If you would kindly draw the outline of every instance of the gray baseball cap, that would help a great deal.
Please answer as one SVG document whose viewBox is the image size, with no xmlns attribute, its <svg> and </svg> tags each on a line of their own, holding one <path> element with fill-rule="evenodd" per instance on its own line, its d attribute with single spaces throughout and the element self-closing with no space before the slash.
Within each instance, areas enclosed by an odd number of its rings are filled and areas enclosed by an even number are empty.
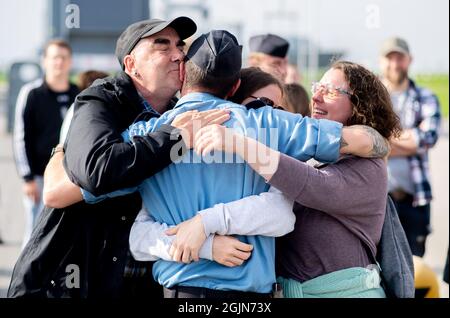
<svg viewBox="0 0 450 318">
<path fill-rule="evenodd" d="M 408 55 L 410 54 L 409 47 L 407 43 L 404 39 L 396 37 L 395 37 L 387 39 L 385 42 L 383 42 L 380 53 L 382 56 L 386 56 L 390 53 L 395 52 L 397 52 Z"/>
</svg>

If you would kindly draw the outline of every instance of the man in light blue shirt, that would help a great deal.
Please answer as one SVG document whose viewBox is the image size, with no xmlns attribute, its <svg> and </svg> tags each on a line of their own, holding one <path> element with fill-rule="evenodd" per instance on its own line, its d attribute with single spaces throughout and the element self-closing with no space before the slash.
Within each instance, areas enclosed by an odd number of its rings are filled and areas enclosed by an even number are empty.
<svg viewBox="0 0 450 318">
<path fill-rule="evenodd" d="M 233 127 L 242 134 L 250 135 L 276 149 L 298 159 L 305 161 L 313 157 L 322 162 L 332 162 L 338 159 L 341 142 L 342 124 L 325 120 L 315 120 L 267 107 L 248 110 L 243 106 L 226 101 L 227 97 L 232 95 L 239 85 L 239 74 L 242 60 L 241 49 L 234 36 L 225 31 L 213 31 L 203 35 L 193 43 L 187 55 L 187 61 L 182 72 L 184 79 L 181 98 L 173 110 L 165 113 L 159 118 L 134 124 L 123 135 L 125 140 L 132 142 L 133 136 L 145 134 L 156 129 L 162 124 L 169 123 L 179 114 L 191 110 L 203 111 L 212 109 L 225 108 L 231 110 L 231 119 L 226 123 L 226 127 Z M 108 196 L 115 196 L 138 190 L 141 194 L 146 208 L 157 222 L 176 225 L 195 216 L 198 211 L 211 207 L 218 203 L 226 203 L 267 191 L 270 186 L 242 160 L 234 158 L 233 163 L 224 162 L 222 154 L 201 158 L 190 151 L 185 154 L 181 162 L 173 164 L 145 181 L 137 188 L 127 189 L 109 194 Z M 275 270 L 274 265 L 275 249 L 274 238 L 262 236 L 239 236 L 239 240 L 253 245 L 252 257 L 241 266 L 230 268 L 208 260 L 202 260 L 188 264 L 160 260 L 155 263 L 153 270 L 154 278 L 166 288 L 190 287 L 224 291 L 247 292 L 269 294 L 275 281 Z M 101 200 L 83 191 L 86 202 L 96 202 Z"/>
</svg>

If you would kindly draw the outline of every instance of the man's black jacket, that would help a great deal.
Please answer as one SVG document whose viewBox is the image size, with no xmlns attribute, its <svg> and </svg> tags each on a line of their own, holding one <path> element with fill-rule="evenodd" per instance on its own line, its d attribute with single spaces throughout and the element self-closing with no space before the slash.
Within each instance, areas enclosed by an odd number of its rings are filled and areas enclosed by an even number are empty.
<svg viewBox="0 0 450 318">
<path fill-rule="evenodd" d="M 79 203 L 65 209 L 44 208 L 38 219 L 36 226 L 28 243 L 25 247 L 15 265 L 7 296 L 16 298 L 20 297 L 29 298 L 117 298 L 124 297 L 123 280 L 124 267 L 127 260 L 129 232 L 137 212 L 141 207 L 139 193 L 129 196 L 111 199 L 96 205 L 89 205 L 85 203 Z M 75 270 L 79 276 L 74 278 Z M 78 269 L 73 269 L 74 264 Z M 79 282 L 79 286 L 73 285 Z"/>
<path fill-rule="evenodd" d="M 15 266 L 8 292 L 8 297 L 123 297 L 123 275 L 129 249 L 128 236 L 135 218 L 141 207 L 141 199 L 137 193 L 125 196 L 107 200 L 94 205 L 88 205 L 82 202 L 63 209 L 45 208 L 39 219 L 29 242 L 22 252 Z M 127 128 L 143 110 L 142 102 L 129 77 L 123 72 L 116 76 L 97 81 L 93 85 L 78 96 L 75 105 L 75 113 L 66 144 L 65 167 L 72 181 L 96 195 L 129 186 L 134 186 L 170 164 L 170 148 L 179 141 L 170 136 L 174 128 L 167 125 L 157 132 L 135 139 L 134 145 L 123 143 L 120 133 Z M 80 273 L 80 288 L 69 288 L 66 279 L 72 279 L 71 263 L 79 267 Z"/>
<path fill-rule="evenodd" d="M 170 156 L 170 149 L 178 141 L 171 139 L 171 133 L 177 136 L 175 128 L 164 124 L 157 132 L 141 137 L 135 137 L 133 144 L 123 142 L 121 134 L 145 109 L 139 96 L 129 77 L 122 71 L 116 77 L 95 81 L 94 85 L 80 93 L 76 99 L 74 117 L 68 133 L 65 149 L 65 155 L 64 164 L 70 179 L 76 184 L 95 195 L 104 194 L 118 189 L 135 186 L 145 179 L 153 175 L 171 163 Z M 172 102 L 169 108 L 175 103 Z"/>
</svg>

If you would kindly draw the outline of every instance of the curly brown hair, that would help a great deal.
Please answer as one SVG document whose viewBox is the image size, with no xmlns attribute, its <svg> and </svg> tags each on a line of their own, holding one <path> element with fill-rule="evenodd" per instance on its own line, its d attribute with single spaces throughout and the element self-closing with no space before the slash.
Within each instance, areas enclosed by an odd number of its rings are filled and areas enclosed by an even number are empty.
<svg viewBox="0 0 450 318">
<path fill-rule="evenodd" d="M 352 105 L 352 114 L 347 123 L 349 125 L 364 125 L 372 127 L 380 133 L 383 137 L 388 138 L 392 136 L 399 136 L 401 129 L 399 118 L 394 111 L 390 96 L 386 88 L 376 75 L 362 66 L 356 63 L 345 61 L 337 61 L 331 65 L 331 69 L 341 70 L 344 74 L 349 85 L 352 94 L 350 98 Z"/>
</svg>

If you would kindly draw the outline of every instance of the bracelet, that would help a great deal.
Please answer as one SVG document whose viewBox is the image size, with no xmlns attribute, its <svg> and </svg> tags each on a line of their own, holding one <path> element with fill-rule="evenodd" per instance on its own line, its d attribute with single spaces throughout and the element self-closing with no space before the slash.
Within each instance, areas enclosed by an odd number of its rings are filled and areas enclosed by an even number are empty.
<svg viewBox="0 0 450 318">
<path fill-rule="evenodd" d="M 52 147 L 52 151 L 50 157 L 51 159 L 56 153 L 60 152 L 63 152 L 64 154 L 64 148 L 61 146 L 57 146 L 53 148 Z"/>
</svg>

